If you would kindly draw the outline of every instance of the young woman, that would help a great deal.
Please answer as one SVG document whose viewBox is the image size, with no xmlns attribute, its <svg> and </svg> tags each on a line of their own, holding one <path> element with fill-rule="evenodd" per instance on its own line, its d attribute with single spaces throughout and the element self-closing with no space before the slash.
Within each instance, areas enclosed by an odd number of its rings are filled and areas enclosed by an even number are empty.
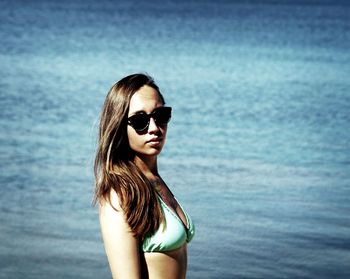
<svg viewBox="0 0 350 279">
<path fill-rule="evenodd" d="M 194 226 L 189 216 L 180 205 L 158 173 L 157 158 L 163 147 L 166 139 L 167 125 L 171 117 L 171 108 L 166 106 L 163 96 L 151 77 L 143 74 L 133 74 L 118 81 L 110 90 L 107 96 L 103 107 L 100 121 L 99 142 L 95 162 L 95 171 L 96 183 L 95 202 L 99 202 L 100 210 L 100 224 L 106 252 L 113 278 L 163 278 L 172 279 L 185 278 L 187 266 L 187 244 L 192 238 L 194 234 Z"/>
</svg>

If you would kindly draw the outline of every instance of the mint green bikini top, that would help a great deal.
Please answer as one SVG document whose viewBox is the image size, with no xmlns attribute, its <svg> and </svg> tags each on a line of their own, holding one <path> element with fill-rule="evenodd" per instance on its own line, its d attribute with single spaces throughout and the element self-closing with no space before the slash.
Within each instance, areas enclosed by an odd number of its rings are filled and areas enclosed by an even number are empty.
<svg viewBox="0 0 350 279">
<path fill-rule="evenodd" d="M 162 252 L 174 250 L 180 248 L 184 244 L 191 241 L 194 235 L 195 231 L 194 225 L 190 217 L 183 209 L 180 204 L 180 206 L 186 218 L 187 228 L 178 216 L 172 209 L 167 206 L 160 196 L 158 196 L 165 220 L 165 224 L 163 222 L 158 229 L 154 234 L 145 238 L 142 244 L 142 250 L 145 252 Z"/>
</svg>

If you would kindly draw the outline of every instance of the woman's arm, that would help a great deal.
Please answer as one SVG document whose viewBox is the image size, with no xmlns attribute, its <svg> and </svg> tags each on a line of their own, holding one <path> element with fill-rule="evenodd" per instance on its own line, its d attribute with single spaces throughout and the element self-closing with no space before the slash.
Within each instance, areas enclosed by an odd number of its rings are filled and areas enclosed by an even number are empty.
<svg viewBox="0 0 350 279">
<path fill-rule="evenodd" d="M 124 279 L 122 278 L 132 279 L 141 278 L 141 270 L 138 240 L 133 235 L 125 219 L 125 215 L 120 206 L 118 196 L 113 190 L 111 193 L 111 203 L 118 211 L 113 208 L 109 202 L 103 202 L 100 206 L 100 222 L 103 240 L 106 252 L 113 278 Z"/>
</svg>

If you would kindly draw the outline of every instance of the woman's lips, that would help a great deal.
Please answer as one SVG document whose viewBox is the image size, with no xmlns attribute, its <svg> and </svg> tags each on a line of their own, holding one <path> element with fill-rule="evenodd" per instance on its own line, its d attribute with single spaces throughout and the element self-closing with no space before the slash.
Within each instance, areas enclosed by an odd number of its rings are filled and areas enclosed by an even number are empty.
<svg viewBox="0 0 350 279">
<path fill-rule="evenodd" d="M 162 138 L 153 138 L 149 140 L 145 143 L 151 144 L 149 145 L 153 146 L 156 146 L 161 144 L 162 140 Z"/>
</svg>

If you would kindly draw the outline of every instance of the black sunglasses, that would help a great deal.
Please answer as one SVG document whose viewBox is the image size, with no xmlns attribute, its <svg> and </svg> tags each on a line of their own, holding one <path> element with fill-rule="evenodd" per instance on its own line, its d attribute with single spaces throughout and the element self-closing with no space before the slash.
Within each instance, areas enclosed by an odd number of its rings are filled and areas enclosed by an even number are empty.
<svg viewBox="0 0 350 279">
<path fill-rule="evenodd" d="M 134 128 L 136 132 L 141 132 L 148 128 L 150 121 L 151 118 L 153 118 L 156 124 L 161 126 L 166 124 L 170 121 L 172 108 L 170 107 L 160 107 L 155 109 L 152 113 L 148 114 L 144 112 L 140 112 L 133 115 L 128 118 L 128 124 Z"/>
</svg>

